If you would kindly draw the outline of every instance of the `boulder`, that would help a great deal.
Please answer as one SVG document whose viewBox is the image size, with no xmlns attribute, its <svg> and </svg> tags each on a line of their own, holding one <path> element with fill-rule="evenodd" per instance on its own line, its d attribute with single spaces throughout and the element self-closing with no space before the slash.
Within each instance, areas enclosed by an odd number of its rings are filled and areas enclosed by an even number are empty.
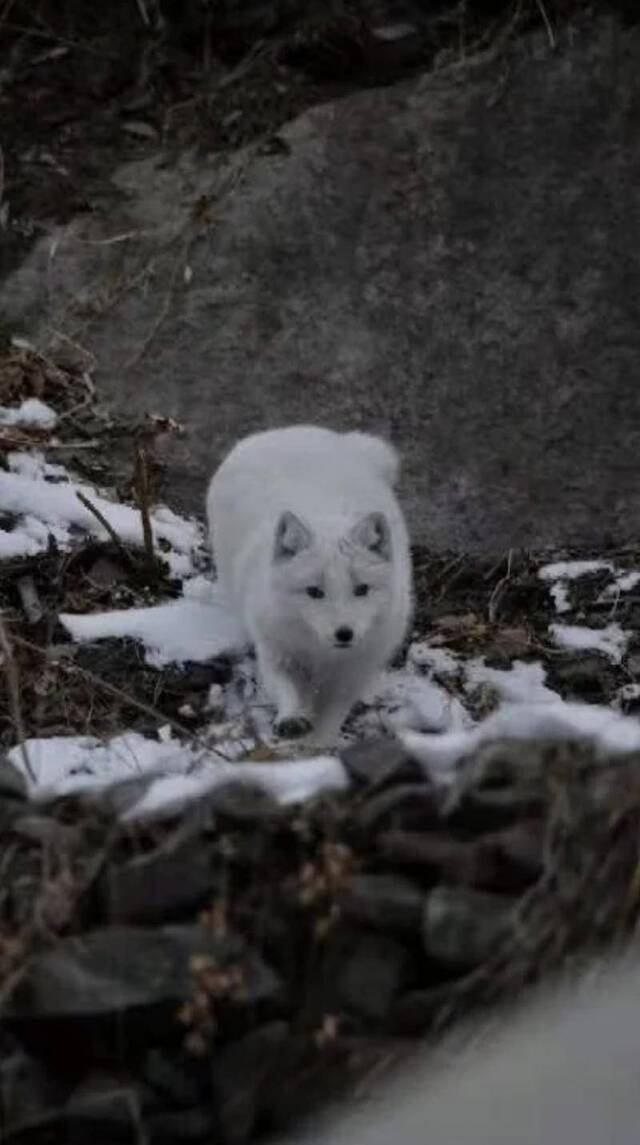
<svg viewBox="0 0 640 1145">
<path fill-rule="evenodd" d="M 500 52 L 473 53 L 438 71 L 314 107 L 281 129 L 279 148 L 251 148 L 229 155 L 156 153 L 115 170 L 99 206 L 42 240 L 0 291 L 2 321 L 47 341 L 46 330 L 62 333 L 96 354 L 102 390 L 129 414 L 157 410 L 186 422 L 190 434 L 170 447 L 173 492 L 194 508 L 204 495 L 204 475 L 239 435 L 296 419 L 381 431 L 396 440 L 405 457 L 405 495 L 415 538 L 439 547 L 490 550 L 630 537 L 640 528 L 636 473 L 640 434 L 636 377 L 640 338 L 634 301 L 640 292 L 640 223 L 634 197 L 640 171 L 639 114 L 636 93 L 640 30 L 589 16 L 561 34 L 553 52 L 544 27 Z"/>
</svg>

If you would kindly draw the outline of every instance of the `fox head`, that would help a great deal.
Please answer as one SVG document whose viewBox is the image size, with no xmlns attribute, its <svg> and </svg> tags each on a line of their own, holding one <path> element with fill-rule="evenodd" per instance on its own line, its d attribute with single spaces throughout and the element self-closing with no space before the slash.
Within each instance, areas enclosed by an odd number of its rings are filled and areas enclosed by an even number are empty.
<svg viewBox="0 0 640 1145">
<path fill-rule="evenodd" d="M 390 607 L 393 584 L 393 557 L 391 531 L 386 517 L 381 513 L 368 513 L 341 535 L 333 531 L 328 537 L 315 532 L 311 526 L 291 511 L 284 511 L 275 528 L 272 557 L 272 580 L 274 589 L 291 624 L 314 640 L 344 656 L 357 647 L 384 617 Z"/>
</svg>

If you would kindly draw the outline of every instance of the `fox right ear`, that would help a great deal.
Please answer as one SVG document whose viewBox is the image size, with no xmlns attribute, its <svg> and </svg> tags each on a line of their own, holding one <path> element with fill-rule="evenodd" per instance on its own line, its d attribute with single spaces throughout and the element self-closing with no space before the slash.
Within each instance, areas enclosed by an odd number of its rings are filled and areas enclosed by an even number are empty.
<svg viewBox="0 0 640 1145">
<path fill-rule="evenodd" d="M 311 531 L 303 521 L 290 511 L 285 511 L 281 516 L 276 527 L 274 550 L 274 562 L 278 563 L 289 560 L 300 552 L 310 547 L 312 542 L 312 536 Z"/>
</svg>

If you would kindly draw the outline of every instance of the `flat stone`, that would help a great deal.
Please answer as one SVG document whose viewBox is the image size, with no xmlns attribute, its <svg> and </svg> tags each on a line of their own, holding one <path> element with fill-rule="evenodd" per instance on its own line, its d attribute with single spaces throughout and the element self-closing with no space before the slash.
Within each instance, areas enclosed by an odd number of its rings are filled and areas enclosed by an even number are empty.
<svg viewBox="0 0 640 1145">
<path fill-rule="evenodd" d="M 460 887 L 438 886 L 428 893 L 425 904 L 422 922 L 422 933 L 424 948 L 429 957 L 447 966 L 463 968 L 478 966 L 491 955 L 500 941 L 507 933 L 515 905 L 518 900 Z"/>
<path fill-rule="evenodd" d="M 185 1034 L 178 1020 L 178 1011 L 193 995 L 198 986 L 192 970 L 192 959 L 198 955 L 210 960 L 216 968 L 238 967 L 243 981 L 243 998 L 228 998 L 225 1004 L 231 1012 L 255 1004 L 273 1003 L 281 993 L 278 976 L 239 938 L 231 935 L 219 939 L 200 925 L 169 925 L 151 929 L 129 926 L 115 926 L 61 939 L 52 949 L 36 954 L 4 1008 L 4 1017 L 15 1028 L 34 1027 L 44 1032 L 48 1027 L 59 1037 L 76 1032 L 78 1036 L 105 1036 L 116 1046 L 124 1036 L 133 1041 L 157 1036 L 158 1029 L 179 1039 Z"/>
<path fill-rule="evenodd" d="M 409 880 L 397 875 L 388 874 L 363 874 L 353 876 L 337 900 L 342 915 L 346 920 L 368 926 L 392 934 L 405 935 L 419 933 L 424 897 L 422 890 Z"/>
<path fill-rule="evenodd" d="M 207 811 L 234 825 L 242 825 L 249 827 L 280 814 L 280 807 L 269 794 L 257 786 L 232 781 L 217 788 L 202 801 Z"/>
<path fill-rule="evenodd" d="M 366 1019 L 382 1021 L 387 1015 L 391 1005 L 401 986 L 407 960 L 407 954 L 402 945 L 385 935 L 364 934 L 355 939 L 345 954 L 337 971 L 336 984 L 337 996 L 345 1008 Z"/>
<path fill-rule="evenodd" d="M 442 984 L 427 988 L 404 993 L 397 998 L 390 1009 L 386 1024 L 390 1032 L 405 1037 L 413 1037 L 423 1034 L 429 1030 L 439 1015 L 443 1011 L 451 997 L 451 984 Z"/>
<path fill-rule="evenodd" d="M 418 869 L 431 874 L 434 879 L 439 878 L 459 884 L 473 886 L 481 886 L 491 882 L 495 875 L 495 863 L 491 857 L 477 847 L 473 841 L 462 841 L 444 833 L 390 831 L 378 836 L 377 848 L 382 858 L 391 863 Z"/>
<path fill-rule="evenodd" d="M 392 783 L 419 782 L 422 776 L 421 768 L 407 753 L 400 741 L 391 737 L 379 737 L 352 743 L 341 751 L 340 757 L 350 777 L 354 783 L 372 788 L 378 788 Z"/>
<path fill-rule="evenodd" d="M 201 1097 L 193 1056 L 177 1053 L 175 1047 L 166 1050 L 153 1046 L 146 1055 L 142 1069 L 142 1077 L 146 1085 L 157 1094 L 159 1101 L 183 1108 L 195 1107 Z"/>
<path fill-rule="evenodd" d="M 66 1145 L 86 1145 L 89 1140 L 95 1145 L 137 1145 L 144 1133 L 144 1121 L 141 1095 L 134 1085 L 123 1084 L 116 1079 L 98 1075 L 94 1078 L 89 1076 L 70 1097 L 60 1116 L 60 1134 Z"/>
<path fill-rule="evenodd" d="M 59 1111 L 66 1099 L 66 1091 L 64 1085 L 54 1080 L 38 1060 L 20 1049 L 0 1058 L 0 1139 L 9 1141 L 21 1133 L 56 1121 Z"/>
<path fill-rule="evenodd" d="M 209 1145 L 215 1141 L 215 1113 L 204 1105 L 196 1108 L 164 1111 L 151 1113 L 145 1120 L 145 1129 L 148 1133 L 153 1145 L 175 1145 L 193 1142 Z"/>
<path fill-rule="evenodd" d="M 6 756 L 0 755 L 0 796 L 3 800 L 10 799 L 20 800 L 24 801 L 27 797 L 27 784 L 23 775 L 7 760 Z"/>
<path fill-rule="evenodd" d="M 446 822 L 456 830 L 470 831 L 474 833 L 492 833 L 512 826 L 521 819 L 540 816 L 544 813 L 545 801 L 541 791 L 529 787 L 506 786 L 497 788 L 473 789 L 464 795 L 446 815 Z"/>
<path fill-rule="evenodd" d="M 371 838 L 377 831 L 393 828 L 409 830 L 438 827 L 443 800 L 442 795 L 426 783 L 398 783 L 373 794 L 368 798 L 354 815 L 355 826 L 367 838 Z"/>
<path fill-rule="evenodd" d="M 147 924 L 155 922 L 169 922 L 203 905 L 214 896 L 215 886 L 211 848 L 201 836 L 186 837 L 177 831 L 152 852 L 138 856 L 124 863 L 110 863 L 105 867 L 98 884 L 97 891 L 101 914 L 108 922 Z"/>
<path fill-rule="evenodd" d="M 593 654 L 584 654 L 566 657 L 554 664 L 551 683 L 563 694 L 573 699 L 580 699 L 590 702 L 608 702 L 615 687 L 616 679 L 606 658 Z"/>
<path fill-rule="evenodd" d="M 253 1030 L 241 1039 L 213 1051 L 212 1078 L 216 1119 L 216 1129 L 215 1140 L 222 1145 L 241 1145 L 251 1139 L 255 1123 L 268 1090 L 279 1070 L 279 1054 L 290 1032 L 287 1022 L 275 1021 Z"/>
</svg>

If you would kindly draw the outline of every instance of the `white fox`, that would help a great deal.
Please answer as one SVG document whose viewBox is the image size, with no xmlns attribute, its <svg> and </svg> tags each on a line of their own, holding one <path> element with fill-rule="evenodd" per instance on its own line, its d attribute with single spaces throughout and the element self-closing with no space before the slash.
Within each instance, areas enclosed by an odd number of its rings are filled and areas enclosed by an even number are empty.
<svg viewBox="0 0 640 1145">
<path fill-rule="evenodd" d="M 361 433 L 340 433 L 305 425 L 266 431 L 240 441 L 213 476 L 207 496 L 207 514 L 219 581 L 256 651 L 259 672 L 266 692 L 277 708 L 276 733 L 287 738 L 311 735 L 318 743 L 334 742 L 350 709 L 403 642 L 411 615 L 411 560 L 406 526 L 393 489 L 399 466 L 396 452 L 383 440 Z"/>
</svg>

